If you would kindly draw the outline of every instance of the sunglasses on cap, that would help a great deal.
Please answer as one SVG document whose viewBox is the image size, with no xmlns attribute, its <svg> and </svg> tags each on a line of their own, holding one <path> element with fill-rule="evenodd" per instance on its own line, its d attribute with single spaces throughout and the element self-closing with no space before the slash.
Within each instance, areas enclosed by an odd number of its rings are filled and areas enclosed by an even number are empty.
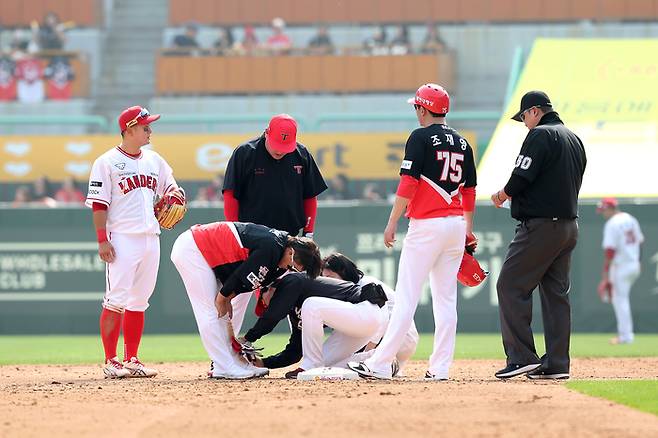
<svg viewBox="0 0 658 438">
<path fill-rule="evenodd" d="M 129 128 L 134 126 L 140 122 L 138 121 L 140 121 L 150 116 L 150 112 L 146 108 L 142 108 L 140 112 L 135 118 L 131 120 L 126 123 L 126 128 Z"/>
</svg>

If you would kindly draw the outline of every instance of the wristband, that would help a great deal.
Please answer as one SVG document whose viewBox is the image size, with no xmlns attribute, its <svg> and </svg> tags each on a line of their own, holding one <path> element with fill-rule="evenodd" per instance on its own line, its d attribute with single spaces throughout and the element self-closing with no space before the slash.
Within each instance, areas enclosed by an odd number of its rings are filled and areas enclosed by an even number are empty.
<svg viewBox="0 0 658 438">
<path fill-rule="evenodd" d="M 104 228 L 102 229 L 97 229 L 96 232 L 97 236 L 97 240 L 99 244 L 107 241 L 108 240 L 107 238 L 106 229 Z"/>
</svg>

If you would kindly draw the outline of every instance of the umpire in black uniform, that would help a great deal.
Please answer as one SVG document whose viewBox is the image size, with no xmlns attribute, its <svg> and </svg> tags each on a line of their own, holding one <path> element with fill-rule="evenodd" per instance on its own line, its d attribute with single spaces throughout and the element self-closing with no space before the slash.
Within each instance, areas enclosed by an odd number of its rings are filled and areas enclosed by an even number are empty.
<svg viewBox="0 0 658 438">
<path fill-rule="evenodd" d="M 511 197 L 511 216 L 519 221 L 514 238 L 510 244 L 497 284 L 502 337 L 508 365 L 494 374 L 502 379 L 524 374 L 530 379 L 564 379 L 569 377 L 569 353 L 571 322 L 571 313 L 569 300 L 571 255 L 578 239 L 577 202 L 586 165 L 586 154 L 581 140 L 567 128 L 554 110 L 547 94 L 540 91 L 530 91 L 523 96 L 519 112 L 514 115 L 513 119 L 524 123 L 529 130 L 516 161 L 511 177 L 503 189 L 492 195 L 492 202 L 498 207 Z M 536 353 L 531 325 L 532 315 L 532 293 L 539 286 L 546 347 L 546 354 L 540 359 Z"/>
</svg>

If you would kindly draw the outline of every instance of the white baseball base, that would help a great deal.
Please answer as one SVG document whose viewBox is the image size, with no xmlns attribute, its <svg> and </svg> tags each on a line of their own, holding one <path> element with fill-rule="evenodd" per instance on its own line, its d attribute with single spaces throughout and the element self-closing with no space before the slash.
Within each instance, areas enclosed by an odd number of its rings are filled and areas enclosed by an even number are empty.
<svg viewBox="0 0 658 438">
<path fill-rule="evenodd" d="M 359 380 L 360 378 L 357 373 L 351 370 L 337 367 L 325 367 L 321 368 L 316 368 L 299 373 L 297 377 L 298 380 L 306 381 L 321 380 Z"/>
</svg>

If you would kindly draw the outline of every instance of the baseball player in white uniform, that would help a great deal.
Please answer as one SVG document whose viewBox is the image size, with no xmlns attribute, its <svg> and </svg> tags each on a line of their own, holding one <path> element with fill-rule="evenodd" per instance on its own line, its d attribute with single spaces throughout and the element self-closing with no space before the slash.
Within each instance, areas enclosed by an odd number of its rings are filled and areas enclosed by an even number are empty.
<svg viewBox="0 0 658 438">
<path fill-rule="evenodd" d="M 394 307 L 395 301 L 395 293 L 389 286 L 374 277 L 366 275 L 359 269 L 353 261 L 346 256 L 340 253 L 334 253 L 324 258 L 322 274 L 323 276 L 335 278 L 353 282 L 361 286 L 370 283 L 375 283 L 381 285 L 387 296 L 388 300 L 386 304 L 388 316 L 385 319 L 385 323 L 382 327 L 370 341 L 363 351 L 352 355 L 348 360 L 343 363 L 335 364 L 335 366 L 346 367 L 348 361 L 363 361 L 372 356 L 375 347 L 381 340 L 388 324 L 389 319 Z M 396 355 L 396 365 L 392 368 L 394 369 L 393 376 L 401 373 L 407 361 L 412 357 L 416 350 L 419 339 L 419 335 L 413 320 Z"/>
<path fill-rule="evenodd" d="M 449 95 L 440 85 L 427 84 L 420 87 L 408 102 L 413 104 L 421 127 L 413 131 L 407 141 L 400 172 L 401 177 L 396 196 L 384 234 L 384 243 L 388 248 L 394 245 L 398 219 L 405 213 L 410 219 L 400 258 L 396 291 L 396 301 L 385 335 L 371 357 L 362 362 L 349 362 L 347 366 L 363 377 L 391 379 L 393 370 L 393 361 L 412 323 L 425 280 L 429 277 L 435 326 L 434 347 L 425 376 L 425 380 L 447 380 L 453 359 L 457 321 L 457 276 L 467 240 L 472 240 L 472 222 L 475 203 L 476 172 L 472 149 L 466 140 L 456 131 L 445 124 L 445 116 L 449 109 Z"/>
<path fill-rule="evenodd" d="M 599 295 L 604 302 L 612 302 L 617 322 L 617 329 L 618 335 L 609 341 L 613 344 L 624 344 L 633 342 L 634 338 L 632 317 L 629 297 L 632 286 L 639 276 L 641 271 L 640 260 L 641 246 L 644 238 L 637 219 L 628 213 L 619 210 L 617 200 L 613 198 L 605 198 L 599 204 L 597 210 L 606 220 L 603 236 L 604 264 L 601 281 L 598 290 Z"/>
<path fill-rule="evenodd" d="M 123 110 L 118 120 L 123 142 L 96 159 L 91 170 L 86 205 L 93 209 L 93 222 L 96 230 L 100 257 L 106 264 L 106 289 L 100 317 L 100 331 L 105 353 L 104 375 L 108 378 L 133 377 L 151 377 L 157 374 L 156 370 L 145 366 L 138 360 L 138 350 L 144 326 L 144 313 L 149 305 L 148 301 L 154 290 L 159 266 L 160 250 L 159 242 L 160 226 L 154 215 L 154 199 L 178 188 L 171 168 L 159 154 L 142 146 L 149 145 L 151 132 L 150 124 L 159 119 L 161 115 L 150 115 L 147 109 L 135 106 Z M 124 360 L 120 363 L 116 352 L 119 335 L 122 325 L 124 340 Z"/>
</svg>

